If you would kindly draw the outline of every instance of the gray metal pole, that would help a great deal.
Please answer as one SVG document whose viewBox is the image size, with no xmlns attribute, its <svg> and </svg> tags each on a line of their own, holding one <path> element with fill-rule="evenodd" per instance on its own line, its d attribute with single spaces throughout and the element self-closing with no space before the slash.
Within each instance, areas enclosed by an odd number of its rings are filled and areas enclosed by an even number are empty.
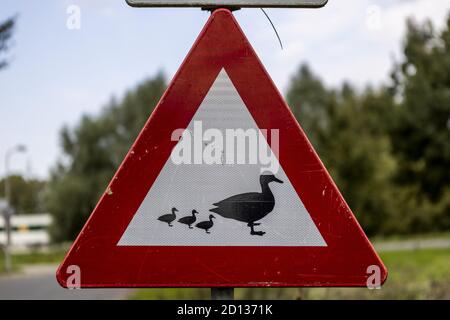
<svg viewBox="0 0 450 320">
<path fill-rule="evenodd" d="M 213 287 L 215 288 L 211 288 L 211 300 L 234 300 L 234 288 L 225 288 Z"/>
<path fill-rule="evenodd" d="M 9 214 L 7 214 L 4 216 L 6 235 L 6 241 L 4 250 L 5 252 L 5 271 L 9 273 L 12 269 L 12 265 L 10 252 L 11 238 L 11 218 Z"/>
<path fill-rule="evenodd" d="M 15 150 L 13 149 L 9 149 L 11 150 L 7 150 L 5 156 L 5 170 L 4 191 L 4 195 L 7 205 L 9 205 L 10 192 L 9 177 L 9 159 L 11 155 L 11 153 Z"/>
<path fill-rule="evenodd" d="M 4 219 L 5 223 L 6 241 L 4 248 L 5 264 L 5 271 L 10 272 L 12 268 L 11 258 L 10 254 L 11 236 L 11 230 L 10 217 L 9 213 L 5 213 Z M 8 208 L 10 205 L 9 203 L 10 199 L 10 195 L 9 172 L 9 159 L 11 155 L 15 149 L 11 149 L 6 152 L 5 157 L 5 183 L 4 181 L 5 188 L 4 193 L 7 206 Z M 9 208 L 5 209 L 9 211 Z"/>
<path fill-rule="evenodd" d="M 11 192 L 10 185 L 9 163 L 11 155 L 15 152 L 26 152 L 26 146 L 22 145 L 17 145 L 12 148 L 6 151 L 5 158 L 5 182 L 4 186 L 5 190 L 5 198 L 7 206 L 11 207 L 10 204 L 10 196 Z M 5 221 L 6 241 L 4 250 L 5 256 L 5 271 L 9 273 L 12 269 L 12 265 L 10 252 L 11 240 L 11 219 L 10 214 L 5 214 Z"/>
</svg>

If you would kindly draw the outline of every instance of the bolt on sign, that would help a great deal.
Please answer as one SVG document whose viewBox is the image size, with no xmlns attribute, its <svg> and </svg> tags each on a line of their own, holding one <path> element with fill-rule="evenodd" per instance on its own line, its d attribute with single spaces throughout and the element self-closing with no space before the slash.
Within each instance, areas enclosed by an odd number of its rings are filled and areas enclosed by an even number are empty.
<svg viewBox="0 0 450 320">
<path fill-rule="evenodd" d="M 260 8 L 264 7 L 295 8 L 318 8 L 324 6 L 329 0 L 125 0 L 130 6 L 139 7 L 200 7 L 207 8 L 230 7 L 240 8 L 245 7 L 255 7 Z"/>
<path fill-rule="evenodd" d="M 237 287 L 280 286 L 365 286 L 371 283 L 379 286 L 386 279 L 387 271 L 306 136 L 264 68 L 231 12 L 226 9 L 216 9 L 212 14 L 157 106 L 145 125 L 57 272 L 57 279 L 62 286 L 68 287 L 68 267 L 80 266 L 80 287 Z"/>
</svg>

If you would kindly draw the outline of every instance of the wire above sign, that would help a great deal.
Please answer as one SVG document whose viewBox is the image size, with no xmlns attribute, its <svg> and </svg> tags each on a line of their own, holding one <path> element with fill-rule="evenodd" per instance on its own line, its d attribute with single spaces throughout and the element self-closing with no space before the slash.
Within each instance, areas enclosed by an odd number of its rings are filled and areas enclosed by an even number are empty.
<svg viewBox="0 0 450 320">
<path fill-rule="evenodd" d="M 201 7 L 206 8 L 229 7 L 234 7 L 238 8 L 245 7 L 251 7 L 262 8 L 267 7 L 278 8 L 316 8 L 323 7 L 329 0 L 125 0 L 129 5 L 135 7 Z"/>
</svg>

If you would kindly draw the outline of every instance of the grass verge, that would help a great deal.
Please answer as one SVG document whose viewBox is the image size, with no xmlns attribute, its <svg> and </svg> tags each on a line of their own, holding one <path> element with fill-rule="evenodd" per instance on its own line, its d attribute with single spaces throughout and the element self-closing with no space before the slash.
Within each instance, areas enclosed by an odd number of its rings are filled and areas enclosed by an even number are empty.
<svg viewBox="0 0 450 320">
<path fill-rule="evenodd" d="M 12 265 L 13 271 L 18 272 L 22 267 L 26 265 L 41 264 L 59 264 L 63 259 L 66 253 L 67 249 L 59 249 L 55 250 L 51 250 L 47 252 L 37 251 L 32 251 L 28 253 L 18 253 L 12 255 Z M 0 274 L 5 273 L 4 252 L 0 250 Z"/>
</svg>

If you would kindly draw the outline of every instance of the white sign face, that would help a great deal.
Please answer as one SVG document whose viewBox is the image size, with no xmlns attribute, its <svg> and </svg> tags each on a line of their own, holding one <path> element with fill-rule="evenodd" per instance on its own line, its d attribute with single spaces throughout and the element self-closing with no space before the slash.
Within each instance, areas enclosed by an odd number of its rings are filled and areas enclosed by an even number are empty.
<svg viewBox="0 0 450 320">
<path fill-rule="evenodd" d="M 125 0 L 130 6 L 139 7 L 203 7 L 207 8 L 222 7 L 275 7 L 310 8 L 318 8 L 324 6 L 329 0 Z"/>
<path fill-rule="evenodd" d="M 194 163 L 179 163 L 182 146 L 190 140 L 189 136 L 195 137 L 202 130 L 204 137 L 210 132 L 226 138 L 226 131 L 239 129 L 248 132 L 261 132 L 256 123 L 224 69 L 222 69 L 184 132 L 182 139 L 178 142 L 118 243 L 120 246 L 326 246 L 326 243 L 281 166 L 276 155 L 268 162 L 256 157 L 253 162 L 228 164 L 226 159 L 230 152 L 237 156 L 236 149 L 227 149 L 218 159 L 219 163 L 209 164 L 209 158 L 194 159 Z M 258 213 L 271 200 L 273 205 L 262 218 L 249 223 L 243 218 L 235 215 L 241 205 L 247 209 L 241 215 L 246 215 L 250 210 Z M 264 150 L 271 150 L 264 137 L 259 140 L 259 146 Z M 211 144 L 227 145 L 227 141 L 214 140 Z M 230 197 L 234 199 L 232 205 L 239 204 L 231 209 L 228 201 Z M 208 143 L 202 143 L 199 147 L 208 148 Z M 265 201 L 259 200 L 266 195 Z"/>
</svg>

